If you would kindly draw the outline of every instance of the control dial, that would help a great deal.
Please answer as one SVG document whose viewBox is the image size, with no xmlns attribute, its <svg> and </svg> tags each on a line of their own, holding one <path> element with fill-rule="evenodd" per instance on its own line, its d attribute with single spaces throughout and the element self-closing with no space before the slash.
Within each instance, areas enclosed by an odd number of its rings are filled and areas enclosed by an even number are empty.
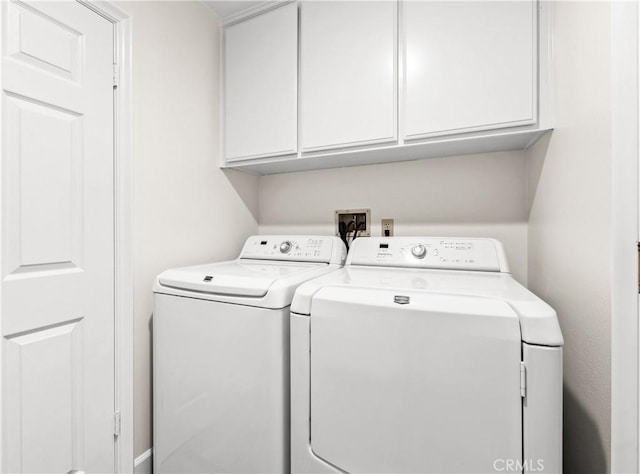
<svg viewBox="0 0 640 474">
<path fill-rule="evenodd" d="M 424 258 L 426 255 L 427 251 L 424 245 L 420 244 L 416 245 L 414 245 L 411 250 L 412 255 L 417 258 L 420 259 Z"/>
<path fill-rule="evenodd" d="M 292 247 L 292 243 L 289 241 L 283 241 L 280 245 L 280 252 L 284 254 L 289 253 Z"/>
</svg>

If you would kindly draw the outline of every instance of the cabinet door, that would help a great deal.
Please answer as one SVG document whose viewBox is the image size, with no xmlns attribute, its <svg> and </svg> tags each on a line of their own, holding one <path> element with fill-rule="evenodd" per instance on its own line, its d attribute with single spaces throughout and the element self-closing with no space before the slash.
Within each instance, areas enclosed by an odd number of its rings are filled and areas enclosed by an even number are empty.
<svg viewBox="0 0 640 474">
<path fill-rule="evenodd" d="M 224 79 L 225 101 L 225 157 L 227 161 L 231 160 L 297 153 L 297 5 L 293 3 L 226 28 L 225 33 L 225 74 Z"/>
<path fill-rule="evenodd" d="M 308 151 L 393 141 L 397 140 L 397 1 L 312 1 L 303 3 L 301 7 L 301 141 L 303 151 Z"/>
<path fill-rule="evenodd" d="M 529 124 L 535 123 L 537 110 L 536 78 L 537 72 L 537 2 L 530 0 L 513 1 L 409 1 L 403 3 L 404 57 L 404 121 L 402 125 L 404 138 L 412 139 Z"/>
</svg>

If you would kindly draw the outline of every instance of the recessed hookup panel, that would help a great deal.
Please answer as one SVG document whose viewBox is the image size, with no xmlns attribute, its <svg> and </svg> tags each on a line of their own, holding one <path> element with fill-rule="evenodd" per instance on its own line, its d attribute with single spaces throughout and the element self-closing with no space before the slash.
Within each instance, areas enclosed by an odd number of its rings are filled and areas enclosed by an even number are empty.
<svg viewBox="0 0 640 474">
<path fill-rule="evenodd" d="M 369 237 L 371 234 L 371 213 L 370 209 L 347 209 L 343 210 L 335 210 L 335 236 L 342 236 L 348 235 L 351 239 L 355 237 Z"/>
</svg>

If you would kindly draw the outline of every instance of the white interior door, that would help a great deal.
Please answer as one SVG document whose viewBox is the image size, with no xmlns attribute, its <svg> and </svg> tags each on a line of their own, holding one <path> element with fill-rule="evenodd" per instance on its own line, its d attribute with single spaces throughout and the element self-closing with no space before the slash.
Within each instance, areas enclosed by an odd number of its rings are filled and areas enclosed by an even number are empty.
<svg viewBox="0 0 640 474">
<path fill-rule="evenodd" d="M 2 3 L 2 90 L 1 297 L 0 329 L 2 334 L 1 373 L 2 404 L 1 419 L 2 472 L 113 472 L 115 467 L 113 422 L 114 402 L 114 280 L 113 69 L 114 47 L 113 24 L 77 2 L 26 3 L 10 1 Z"/>
</svg>

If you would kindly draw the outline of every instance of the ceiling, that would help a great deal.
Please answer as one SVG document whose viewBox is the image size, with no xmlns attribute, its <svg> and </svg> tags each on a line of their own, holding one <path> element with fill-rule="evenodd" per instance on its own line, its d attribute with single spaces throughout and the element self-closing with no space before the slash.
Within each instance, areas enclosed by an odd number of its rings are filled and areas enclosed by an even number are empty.
<svg viewBox="0 0 640 474">
<path fill-rule="evenodd" d="M 220 17 L 224 19 L 242 11 L 253 7 L 263 2 L 264 0 L 257 1 L 253 0 L 203 0 L 205 4 L 216 12 Z"/>
</svg>

